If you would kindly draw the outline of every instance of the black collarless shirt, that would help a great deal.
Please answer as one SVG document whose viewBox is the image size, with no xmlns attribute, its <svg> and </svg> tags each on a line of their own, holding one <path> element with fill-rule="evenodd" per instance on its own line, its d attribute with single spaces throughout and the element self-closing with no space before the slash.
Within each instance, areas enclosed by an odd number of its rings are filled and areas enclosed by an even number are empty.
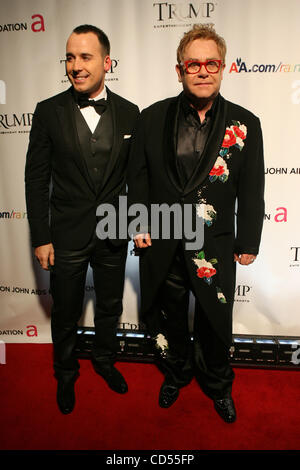
<svg viewBox="0 0 300 470">
<path fill-rule="evenodd" d="M 185 185 L 192 175 L 195 167 L 203 156 L 203 151 L 207 141 L 212 125 L 216 98 L 211 108 L 206 112 L 204 121 L 201 123 L 198 113 L 195 108 L 192 107 L 186 96 L 183 93 L 179 100 L 179 108 L 177 124 L 177 140 L 176 144 L 177 162 L 178 171 L 183 185 Z"/>
</svg>

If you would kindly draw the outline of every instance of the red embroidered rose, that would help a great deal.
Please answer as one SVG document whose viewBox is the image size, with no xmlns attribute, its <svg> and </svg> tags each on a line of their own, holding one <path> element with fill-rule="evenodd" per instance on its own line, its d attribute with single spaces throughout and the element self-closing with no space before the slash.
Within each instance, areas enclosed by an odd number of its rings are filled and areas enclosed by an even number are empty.
<svg viewBox="0 0 300 470">
<path fill-rule="evenodd" d="M 236 138 L 232 130 L 230 129 L 226 129 L 226 130 L 224 138 L 222 145 L 222 147 L 226 147 L 227 148 L 232 146 L 235 145 L 236 141 Z"/>
<path fill-rule="evenodd" d="M 220 165 L 218 166 L 213 167 L 209 174 L 209 175 L 214 176 L 214 175 L 219 176 L 223 174 L 225 170 L 224 171 L 224 166 Z"/>
<path fill-rule="evenodd" d="M 209 278 L 216 274 L 216 270 L 215 268 L 211 268 L 204 266 L 200 267 L 202 268 L 197 269 L 197 276 L 201 278 L 205 277 L 208 278 Z"/>
<path fill-rule="evenodd" d="M 232 126 L 233 132 L 234 130 L 235 135 L 243 140 L 247 137 L 246 136 L 244 132 L 237 126 Z"/>
</svg>

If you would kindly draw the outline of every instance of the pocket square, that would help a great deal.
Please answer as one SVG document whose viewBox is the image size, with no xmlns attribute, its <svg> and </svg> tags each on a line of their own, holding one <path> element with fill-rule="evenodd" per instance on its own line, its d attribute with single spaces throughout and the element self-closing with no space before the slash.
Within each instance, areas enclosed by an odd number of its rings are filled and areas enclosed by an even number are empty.
<svg viewBox="0 0 300 470">
<path fill-rule="evenodd" d="M 131 138 L 131 135 L 124 135 L 124 139 L 128 139 Z"/>
</svg>

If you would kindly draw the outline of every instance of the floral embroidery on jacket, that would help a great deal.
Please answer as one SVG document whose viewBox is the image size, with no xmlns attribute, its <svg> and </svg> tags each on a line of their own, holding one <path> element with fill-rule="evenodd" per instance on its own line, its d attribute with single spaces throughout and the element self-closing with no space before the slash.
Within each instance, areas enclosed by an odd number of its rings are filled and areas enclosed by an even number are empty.
<svg viewBox="0 0 300 470">
<path fill-rule="evenodd" d="M 222 148 L 228 148 L 234 146 L 238 147 L 241 151 L 244 146 L 244 140 L 246 139 L 247 133 L 247 127 L 243 124 L 242 124 L 238 121 L 232 121 L 233 125 L 228 128 L 226 128 L 226 130 L 222 145 Z"/>
<path fill-rule="evenodd" d="M 236 147 L 241 151 L 244 146 L 244 142 L 247 136 L 247 127 L 238 121 L 233 120 L 231 126 L 226 128 L 225 134 L 223 140 L 218 156 L 209 174 L 209 181 L 212 183 L 219 180 L 224 183 L 228 180 L 229 174 L 229 170 L 226 161 L 231 157 L 231 153 L 229 151 L 231 147 Z M 212 285 L 213 277 L 218 273 L 214 266 L 219 262 L 215 257 L 207 261 L 203 249 L 200 252 L 196 253 L 195 258 L 192 259 L 197 267 L 197 276 L 205 281 L 208 285 Z M 205 224 L 209 227 L 213 224 L 217 216 L 215 208 L 202 197 L 203 188 L 198 193 L 199 201 L 196 205 L 196 210 L 197 216 L 202 217 Z M 225 296 L 220 288 L 221 287 L 216 287 L 217 298 L 220 303 L 225 304 L 227 303 Z"/>
<path fill-rule="evenodd" d="M 169 348 L 168 342 L 164 335 L 161 333 L 160 333 L 154 338 L 153 338 L 155 342 L 155 348 L 158 349 L 159 353 L 162 358 L 165 358 L 167 354 L 167 352 Z"/>
<path fill-rule="evenodd" d="M 212 183 L 218 179 L 223 183 L 227 181 L 229 175 L 229 171 L 227 167 L 227 165 L 224 159 L 220 156 L 219 155 L 212 169 L 209 174 L 209 179 Z"/>
<path fill-rule="evenodd" d="M 214 265 L 218 263 L 217 259 L 213 258 L 208 261 L 205 258 L 205 254 L 203 250 L 195 254 L 197 255 L 193 260 L 197 267 L 197 276 L 205 281 L 209 285 L 211 285 L 213 276 L 216 275 L 217 271 Z M 226 304 L 227 302 L 225 296 L 220 288 L 221 287 L 216 287 L 217 298 L 220 303 Z"/>
<path fill-rule="evenodd" d="M 203 279 L 206 283 L 210 285 L 212 282 L 212 278 L 216 273 L 217 272 L 213 265 L 217 264 L 217 259 L 213 258 L 208 261 L 205 258 L 205 254 L 203 250 L 196 254 L 196 258 L 193 259 L 193 260 L 197 267 L 197 275 L 198 277 Z"/>
<path fill-rule="evenodd" d="M 206 204 L 206 202 L 203 198 L 197 205 L 196 203 L 196 208 L 197 216 L 202 217 L 205 223 L 208 227 L 210 227 L 216 219 L 217 215 L 216 211 L 212 205 Z"/>
<path fill-rule="evenodd" d="M 247 135 L 247 127 L 243 124 L 238 121 L 232 120 L 233 124 L 229 127 L 226 128 L 225 134 L 219 154 L 215 163 L 209 174 L 209 178 L 210 182 L 214 182 L 219 179 L 221 182 L 225 183 L 228 179 L 229 175 L 229 171 L 226 162 L 224 158 L 228 159 L 231 157 L 231 153 L 228 152 L 231 147 L 237 147 L 240 151 L 243 149 L 245 140 Z"/>
<path fill-rule="evenodd" d="M 226 299 L 223 293 L 219 287 L 216 288 L 217 292 L 217 295 L 219 302 L 223 303 L 227 303 Z"/>
</svg>

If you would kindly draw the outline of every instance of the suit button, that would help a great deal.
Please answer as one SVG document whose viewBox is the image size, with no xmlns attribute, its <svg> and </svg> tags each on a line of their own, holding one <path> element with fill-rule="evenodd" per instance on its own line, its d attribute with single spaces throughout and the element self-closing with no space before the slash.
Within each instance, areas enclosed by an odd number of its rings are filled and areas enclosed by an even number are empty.
<svg viewBox="0 0 300 470">
<path fill-rule="evenodd" d="M 96 172 L 98 172 L 98 168 L 94 167 L 96 168 L 93 168 L 94 172 L 98 173 Z"/>
<path fill-rule="evenodd" d="M 96 143 L 97 141 L 98 140 L 92 137 L 91 140 L 92 143 Z"/>
</svg>

